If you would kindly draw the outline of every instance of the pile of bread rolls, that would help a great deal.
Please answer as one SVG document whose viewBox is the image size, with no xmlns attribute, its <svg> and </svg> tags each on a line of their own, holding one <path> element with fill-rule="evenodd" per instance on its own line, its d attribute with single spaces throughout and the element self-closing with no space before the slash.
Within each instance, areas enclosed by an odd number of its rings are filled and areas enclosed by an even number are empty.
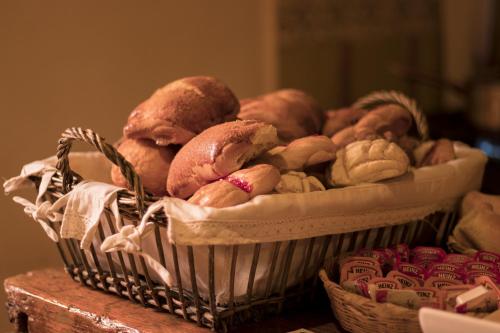
<svg viewBox="0 0 500 333">
<path fill-rule="evenodd" d="M 143 182 L 145 190 L 153 195 L 177 197 L 198 205 L 219 208 L 237 205 L 248 201 L 259 194 L 322 191 L 330 187 L 353 185 L 366 182 L 374 182 L 399 176 L 407 172 L 411 166 L 418 167 L 442 163 L 455 158 L 452 142 L 446 139 L 421 143 L 419 139 L 410 135 L 413 124 L 412 115 L 403 106 L 388 103 L 369 110 L 356 107 L 324 111 L 313 97 L 300 90 L 286 89 L 239 101 L 233 92 L 222 82 L 212 77 L 198 76 L 176 80 L 159 89 L 132 111 L 123 130 L 123 137 L 117 145 L 118 151 L 131 163 Z M 115 165 L 111 170 L 112 181 L 119 186 L 129 186 Z"/>
</svg>

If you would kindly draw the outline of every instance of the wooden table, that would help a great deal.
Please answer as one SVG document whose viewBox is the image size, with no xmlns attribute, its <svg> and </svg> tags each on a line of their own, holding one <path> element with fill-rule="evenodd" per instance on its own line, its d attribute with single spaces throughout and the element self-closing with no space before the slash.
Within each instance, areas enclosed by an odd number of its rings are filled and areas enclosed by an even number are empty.
<svg viewBox="0 0 500 333">
<path fill-rule="evenodd" d="M 91 289 L 74 282 L 63 270 L 46 269 L 19 275 L 6 279 L 4 285 L 8 299 L 7 306 L 10 318 L 17 332 L 34 332 L 38 333 L 49 332 L 79 332 L 134 332 L 167 333 L 172 332 L 209 333 L 209 329 L 199 327 L 176 316 L 146 308 L 122 298 Z M 267 333 L 277 333 L 293 331 L 304 328 L 317 333 L 340 332 L 329 307 L 324 304 L 307 312 L 288 313 L 282 316 L 253 323 L 237 328 L 237 332 L 248 333 L 252 332 Z"/>
</svg>

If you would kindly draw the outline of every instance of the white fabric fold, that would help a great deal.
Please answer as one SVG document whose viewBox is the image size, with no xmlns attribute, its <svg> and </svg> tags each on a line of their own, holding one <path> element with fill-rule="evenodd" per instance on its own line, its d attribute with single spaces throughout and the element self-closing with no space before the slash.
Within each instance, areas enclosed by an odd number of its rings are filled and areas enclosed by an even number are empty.
<svg viewBox="0 0 500 333">
<path fill-rule="evenodd" d="M 17 176 L 5 181 L 3 185 L 4 191 L 5 194 L 9 194 L 14 191 L 26 188 L 29 188 L 33 186 L 32 181 L 28 178 L 31 176 L 45 176 L 49 174 L 51 178 L 57 170 L 51 165 L 48 160 L 36 161 L 28 164 L 23 167 L 19 176 Z"/>
<path fill-rule="evenodd" d="M 119 232 L 106 238 L 101 245 L 101 251 L 107 252 L 118 251 L 124 251 L 128 253 L 135 254 L 142 256 L 150 268 L 156 272 L 163 282 L 172 287 L 172 278 L 167 269 L 150 255 L 143 250 L 142 243 L 154 229 L 154 223 L 148 221 L 151 215 L 163 208 L 163 201 L 158 201 L 149 207 L 138 226 L 126 225 L 121 228 Z"/>
<path fill-rule="evenodd" d="M 53 222 L 62 221 L 62 215 L 51 210 L 52 205 L 49 201 L 41 202 L 38 206 L 25 199 L 18 196 L 13 197 L 13 201 L 24 206 L 24 212 L 28 215 L 32 217 L 34 221 L 38 222 L 52 241 L 57 242 L 58 240 L 58 236 L 54 229 L 48 223 Z"/>
<path fill-rule="evenodd" d="M 121 226 L 121 220 L 117 204 L 117 192 L 123 189 L 112 185 L 99 182 L 89 182 L 83 181 L 75 186 L 71 191 L 56 201 L 53 206 L 52 210 L 58 210 L 64 207 L 64 213 L 60 232 L 61 238 L 72 238 L 81 240 L 80 245 L 81 249 L 89 249 L 97 229 L 97 227 L 105 208 L 109 207 L 113 213 L 117 225 Z"/>
</svg>

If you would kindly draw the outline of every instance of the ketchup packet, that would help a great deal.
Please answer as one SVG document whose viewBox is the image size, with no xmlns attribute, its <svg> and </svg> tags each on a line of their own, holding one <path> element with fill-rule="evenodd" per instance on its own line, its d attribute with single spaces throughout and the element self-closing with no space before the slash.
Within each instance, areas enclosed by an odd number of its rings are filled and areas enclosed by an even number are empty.
<svg viewBox="0 0 500 333">
<path fill-rule="evenodd" d="M 370 266 L 380 266 L 379 262 L 374 258 L 365 256 L 351 256 L 344 258 L 341 262 L 341 266 L 351 262 L 355 262 L 361 265 Z"/>
<path fill-rule="evenodd" d="M 363 274 L 359 276 L 358 277 L 351 280 L 347 280 L 342 282 L 341 285 L 345 290 L 365 297 L 369 297 L 367 286 L 367 282 L 366 281 L 371 279 L 372 278 L 370 274 Z"/>
<path fill-rule="evenodd" d="M 462 285 L 463 281 L 461 280 L 444 278 L 442 277 L 433 276 L 426 279 L 424 283 L 424 287 L 442 289 L 443 287 L 457 285 Z"/>
<path fill-rule="evenodd" d="M 368 285 L 373 285 L 380 289 L 402 289 L 402 288 L 401 284 L 397 280 L 390 278 L 376 277 L 368 281 Z"/>
<path fill-rule="evenodd" d="M 397 280 L 401 285 L 403 289 L 406 288 L 413 288 L 423 286 L 423 281 L 416 277 L 412 277 L 405 274 L 401 272 L 393 270 L 394 271 L 390 271 L 387 275 L 387 278 L 389 278 Z"/>
<path fill-rule="evenodd" d="M 396 260 L 399 262 L 409 262 L 410 256 L 410 250 L 407 244 L 402 243 L 394 246 L 393 249 L 396 254 Z"/>
<path fill-rule="evenodd" d="M 456 304 L 455 308 L 456 312 L 460 313 L 473 312 L 490 312 L 496 310 L 498 307 L 498 297 L 493 290 L 489 290 L 483 286 L 479 285 L 468 291 L 456 297 Z"/>
<path fill-rule="evenodd" d="M 398 263 L 396 269 L 400 272 L 412 277 L 416 277 L 420 279 L 424 279 L 425 277 L 425 270 L 422 266 L 410 263 Z"/>
<path fill-rule="evenodd" d="M 364 265 L 355 261 L 351 261 L 342 265 L 341 270 L 341 275 L 340 282 L 352 279 L 362 274 L 367 273 L 372 274 L 373 277 L 382 276 L 382 273 L 379 266 Z"/>
<path fill-rule="evenodd" d="M 463 281 L 464 280 L 464 276 L 462 272 L 458 271 L 458 272 L 449 271 L 445 270 L 436 270 L 438 269 L 429 271 L 428 275 L 427 276 L 427 280 L 432 277 L 436 277 L 442 279 L 450 280 Z"/>
<path fill-rule="evenodd" d="M 471 261 L 464 264 L 464 267 L 466 271 L 483 271 L 494 272 L 498 273 L 498 267 L 495 263 L 491 262 L 483 261 Z"/>
<path fill-rule="evenodd" d="M 466 282 L 471 284 L 475 283 L 476 278 L 483 276 L 486 276 L 490 278 L 494 283 L 498 283 L 500 282 L 500 278 L 498 273 L 496 272 L 485 271 L 477 270 L 466 271 L 465 278 Z"/>
<path fill-rule="evenodd" d="M 436 247 L 419 246 L 410 251 L 411 262 L 424 261 L 437 261 L 441 262 L 446 256 L 446 252 L 442 248 Z"/>
<path fill-rule="evenodd" d="M 380 289 L 374 291 L 373 299 L 377 302 L 382 303 L 386 303 L 386 302 L 405 307 L 412 309 L 419 309 L 421 306 L 421 300 L 419 296 L 412 290 L 384 289 Z"/>
<path fill-rule="evenodd" d="M 478 251 L 475 256 L 474 259 L 478 261 L 491 262 L 496 263 L 500 263 L 500 254 L 488 251 Z"/>
<path fill-rule="evenodd" d="M 447 271 L 457 273 L 463 275 L 463 269 L 461 265 L 449 263 L 439 262 L 435 262 L 430 266 L 428 270 L 427 275 L 428 277 L 434 271 Z"/>
<path fill-rule="evenodd" d="M 491 290 L 493 290 L 496 294 L 500 303 L 500 289 L 497 285 L 490 277 L 486 276 L 480 276 L 475 279 L 475 284 L 478 285 L 483 285 L 486 289 Z"/>
<path fill-rule="evenodd" d="M 460 254 L 448 254 L 443 261 L 443 262 L 447 263 L 458 264 L 456 265 L 461 265 L 473 260 L 474 259 L 466 255 Z"/>
<path fill-rule="evenodd" d="M 439 290 L 440 289 L 429 287 L 422 287 L 414 289 L 420 299 L 421 307 L 429 307 L 439 309 L 445 309 L 444 297 L 444 293 Z"/>
</svg>

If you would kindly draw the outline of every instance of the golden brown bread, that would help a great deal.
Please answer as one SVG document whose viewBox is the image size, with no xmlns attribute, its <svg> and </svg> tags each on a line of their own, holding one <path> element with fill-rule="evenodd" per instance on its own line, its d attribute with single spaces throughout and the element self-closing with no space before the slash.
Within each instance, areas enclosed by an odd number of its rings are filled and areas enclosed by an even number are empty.
<svg viewBox="0 0 500 333">
<path fill-rule="evenodd" d="M 225 177 L 231 173 L 240 169 L 244 163 L 276 145 L 278 141 L 276 130 L 273 126 L 257 121 L 248 120 L 228 122 L 214 126 L 202 132 L 182 147 L 172 162 L 167 182 L 167 189 L 169 194 L 174 197 L 185 198 L 190 196 L 201 187 L 218 179 Z"/>
<path fill-rule="evenodd" d="M 124 128 L 124 135 L 129 138 L 144 139 L 151 139 L 159 145 L 184 144 L 193 137 L 207 128 L 222 122 L 235 119 L 239 109 L 239 102 L 231 90 L 223 83 L 215 78 L 204 76 L 195 76 L 176 80 L 159 89 L 148 99 L 142 103 L 130 114 L 127 124 Z"/>
<path fill-rule="evenodd" d="M 322 134 L 326 136 L 331 137 L 338 132 L 343 129 L 349 126 L 355 125 L 361 118 L 369 112 L 368 110 L 353 108 L 341 108 L 343 109 L 331 110 L 325 112 L 326 119 L 323 127 Z"/>
<path fill-rule="evenodd" d="M 416 162 L 416 166 L 418 167 L 435 165 L 445 163 L 456 158 L 454 149 L 453 142 L 447 139 L 440 139 L 434 142 L 430 141 L 424 143 L 414 150 L 414 155 Z"/>
<path fill-rule="evenodd" d="M 163 197 L 166 193 L 165 185 L 171 162 L 175 155 L 175 150 L 170 147 L 163 147 L 155 145 L 151 140 L 143 140 L 125 139 L 119 143 L 118 151 L 133 165 L 136 172 L 141 179 L 145 189 L 155 195 Z M 114 184 L 118 186 L 129 188 L 129 185 L 117 165 L 113 165 L 111 171 L 111 177 Z"/>
<path fill-rule="evenodd" d="M 271 192 L 280 180 L 280 173 L 276 168 L 270 165 L 261 164 L 248 168 L 239 170 L 222 179 L 206 185 L 197 190 L 194 194 L 188 201 L 198 205 L 218 208 L 234 206 L 248 201 L 258 195 L 265 194 Z"/>
<path fill-rule="evenodd" d="M 276 166 L 279 170 L 302 170 L 307 167 L 334 160 L 336 155 L 337 147 L 330 138 L 322 135 L 314 135 L 297 139 L 291 142 L 286 146 L 278 146 L 262 154 L 258 161 Z"/>
<path fill-rule="evenodd" d="M 239 119 L 248 120 L 258 120 L 272 125 L 276 127 L 281 140 L 287 142 L 302 137 L 319 133 L 321 129 L 323 121 L 323 116 L 322 111 L 318 103 L 310 96 L 304 92 L 294 89 L 283 89 L 267 94 L 251 98 L 241 100 L 241 110 L 238 116 Z"/>
<path fill-rule="evenodd" d="M 367 139 L 371 140 L 382 137 L 395 141 L 398 138 L 405 135 L 411 127 L 413 121 L 410 113 L 400 106 L 391 104 L 380 106 L 362 116 L 356 124 L 344 128 L 332 136 L 332 141 L 340 148 L 344 147 L 352 142 Z"/>
</svg>

